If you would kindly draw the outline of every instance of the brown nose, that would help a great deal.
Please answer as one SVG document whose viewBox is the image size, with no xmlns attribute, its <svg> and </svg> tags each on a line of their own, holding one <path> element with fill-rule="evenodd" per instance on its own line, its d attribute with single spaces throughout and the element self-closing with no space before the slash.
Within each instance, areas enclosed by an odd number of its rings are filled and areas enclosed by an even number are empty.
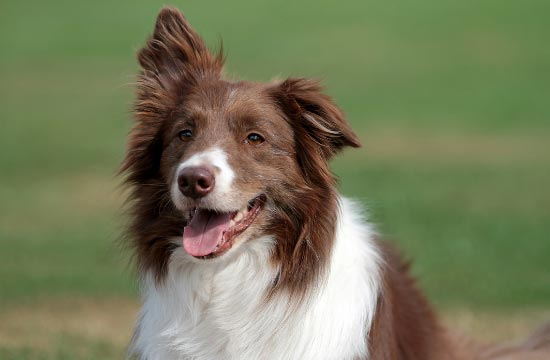
<svg viewBox="0 0 550 360">
<path fill-rule="evenodd" d="M 195 199 L 205 196 L 213 190 L 215 181 L 215 177 L 209 169 L 205 167 L 200 167 L 188 167 L 183 169 L 178 176 L 178 184 L 181 192 L 186 196 Z"/>
</svg>

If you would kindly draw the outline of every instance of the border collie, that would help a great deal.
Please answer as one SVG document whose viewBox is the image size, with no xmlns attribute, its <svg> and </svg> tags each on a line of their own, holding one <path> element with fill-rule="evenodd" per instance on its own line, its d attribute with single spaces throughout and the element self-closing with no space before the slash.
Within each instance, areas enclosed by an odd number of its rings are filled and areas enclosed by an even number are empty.
<svg viewBox="0 0 550 360">
<path fill-rule="evenodd" d="M 299 78 L 263 83 L 228 80 L 222 76 L 223 56 L 212 54 L 178 9 L 164 8 L 159 14 L 152 36 L 137 55 L 141 69 L 138 77 L 134 124 L 122 170 L 131 189 L 131 223 L 127 233 L 136 255 L 142 289 L 143 305 L 129 351 L 133 358 L 152 360 L 189 359 L 378 359 L 486 359 L 522 353 L 522 359 L 548 341 L 548 332 L 542 332 L 528 342 L 511 348 L 478 347 L 452 337 L 439 324 L 431 308 L 417 287 L 397 253 L 378 239 L 374 230 L 364 219 L 359 205 L 339 195 L 328 161 L 343 148 L 361 146 L 341 111 L 315 81 Z"/>
</svg>

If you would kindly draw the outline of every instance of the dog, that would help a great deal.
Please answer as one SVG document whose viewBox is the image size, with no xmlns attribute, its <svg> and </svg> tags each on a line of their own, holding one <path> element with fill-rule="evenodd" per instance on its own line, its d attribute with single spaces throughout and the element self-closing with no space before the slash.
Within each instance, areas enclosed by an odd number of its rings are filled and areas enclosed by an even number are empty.
<svg viewBox="0 0 550 360">
<path fill-rule="evenodd" d="M 264 83 L 227 80 L 223 75 L 223 54 L 213 54 L 178 9 L 164 7 L 158 15 L 154 32 L 137 56 L 141 69 L 138 77 L 135 122 L 129 137 L 128 150 L 121 169 L 131 190 L 128 238 L 134 249 L 141 285 L 143 305 L 129 349 L 130 357 L 149 360 L 192 359 L 409 359 L 480 359 L 546 357 L 540 350 L 550 343 L 549 329 L 543 329 L 523 343 L 508 347 L 480 346 L 452 335 L 440 325 L 436 315 L 408 272 L 408 267 L 396 250 L 382 240 L 364 217 L 360 205 L 340 195 L 328 162 L 345 147 L 360 147 L 360 141 L 335 103 L 323 91 L 319 83 L 302 77 Z"/>
</svg>

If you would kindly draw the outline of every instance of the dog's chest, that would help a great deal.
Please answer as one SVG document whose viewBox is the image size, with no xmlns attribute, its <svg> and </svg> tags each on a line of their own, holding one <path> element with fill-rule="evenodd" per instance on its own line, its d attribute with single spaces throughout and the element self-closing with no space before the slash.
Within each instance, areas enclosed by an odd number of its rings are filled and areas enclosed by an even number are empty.
<svg viewBox="0 0 550 360">
<path fill-rule="evenodd" d="M 224 290 L 213 288 L 196 293 L 192 303 L 182 303 L 178 311 L 173 299 L 161 295 L 152 297 L 144 304 L 143 318 L 140 325 L 142 349 L 149 349 L 147 359 L 304 359 L 341 359 L 352 358 L 344 355 L 361 349 L 352 349 L 349 343 L 354 336 L 359 344 L 363 344 L 365 334 L 361 332 L 348 332 L 342 319 L 336 318 L 342 314 L 319 303 L 311 304 L 307 311 L 303 309 L 289 315 L 289 305 L 282 298 L 265 305 L 262 299 L 251 299 L 252 292 L 239 288 L 238 297 L 228 297 Z"/>
</svg>

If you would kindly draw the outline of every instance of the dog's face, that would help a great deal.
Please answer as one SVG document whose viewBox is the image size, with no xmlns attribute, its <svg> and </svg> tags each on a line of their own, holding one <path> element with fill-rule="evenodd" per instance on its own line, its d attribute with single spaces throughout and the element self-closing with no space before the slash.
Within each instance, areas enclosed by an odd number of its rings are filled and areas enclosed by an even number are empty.
<svg viewBox="0 0 550 360">
<path fill-rule="evenodd" d="M 249 239 L 261 236 L 273 212 L 273 199 L 291 185 L 289 179 L 300 179 L 301 171 L 295 159 L 293 129 L 271 96 L 270 86 L 247 83 L 232 83 L 217 79 L 201 83 L 191 89 L 176 109 L 171 119 L 167 122 L 162 141 L 165 146 L 161 156 L 161 173 L 170 188 L 170 197 L 175 206 L 188 218 L 183 237 L 183 248 L 191 255 L 202 259 L 215 258 L 245 242 Z"/>
<path fill-rule="evenodd" d="M 128 153 L 123 166 L 133 187 L 134 207 L 134 221 L 132 229 L 141 265 L 162 271 L 173 248 L 167 240 L 177 233 L 183 237 L 182 246 L 189 255 L 205 261 L 220 257 L 262 236 L 273 236 L 276 244 L 272 255 L 282 268 L 281 279 L 304 266 L 317 267 L 327 258 L 330 251 L 337 206 L 333 189 L 334 181 L 328 165 L 329 158 L 345 146 L 359 146 L 359 141 L 346 122 L 341 112 L 316 82 L 304 79 L 293 79 L 265 84 L 229 81 L 222 77 L 223 58 L 210 53 L 202 40 L 193 30 L 179 11 L 167 7 L 159 14 L 153 35 L 137 56 L 141 66 L 135 110 L 136 123 L 130 136 Z"/>
</svg>

